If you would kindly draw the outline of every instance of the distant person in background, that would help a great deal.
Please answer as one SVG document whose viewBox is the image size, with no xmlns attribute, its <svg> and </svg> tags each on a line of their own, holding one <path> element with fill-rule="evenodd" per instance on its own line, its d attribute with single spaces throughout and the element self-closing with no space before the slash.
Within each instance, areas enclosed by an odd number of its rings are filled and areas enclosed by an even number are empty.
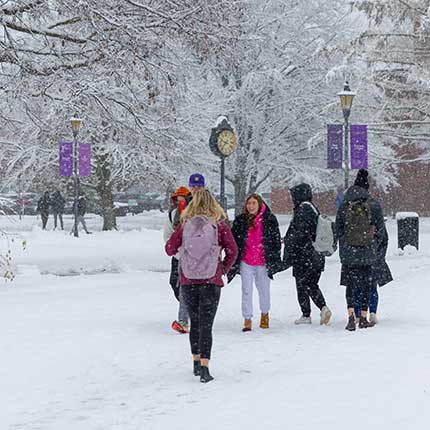
<svg viewBox="0 0 430 430">
<path fill-rule="evenodd" d="M 343 188 L 338 186 L 337 193 L 335 201 L 336 211 L 337 211 L 342 203 L 344 196 Z"/>
<path fill-rule="evenodd" d="M 57 227 L 57 218 L 58 216 L 60 222 L 61 228 L 61 230 L 64 230 L 63 219 L 63 215 L 66 201 L 59 191 L 58 190 L 53 193 L 51 200 L 51 205 L 52 211 L 54 218 L 54 231 Z"/>
<path fill-rule="evenodd" d="M 172 322 L 172 329 L 180 333 L 187 333 L 189 329 L 188 324 L 189 317 L 182 291 L 179 287 L 179 257 L 175 255 L 171 259 L 171 270 L 169 282 L 171 286 L 175 296 L 179 303 L 178 319 Z M 180 208 L 181 204 L 191 192 L 185 187 L 179 187 L 171 196 L 173 207 L 169 212 L 164 228 L 163 236 L 166 243 L 168 241 L 175 230 L 174 225 L 174 220 L 177 212 L 179 212 L 179 217 L 182 212 Z"/>
<path fill-rule="evenodd" d="M 37 206 L 37 211 L 40 212 L 42 221 L 42 229 L 45 231 L 49 216 L 49 207 L 51 203 L 50 198 L 49 192 L 45 191 L 43 195 L 39 200 Z"/>
<path fill-rule="evenodd" d="M 92 234 L 91 233 L 87 228 L 85 220 L 85 216 L 87 207 L 87 202 L 86 197 L 84 192 L 82 192 L 78 200 L 78 206 L 77 210 L 78 214 L 77 219 L 77 224 L 81 223 L 85 232 L 88 234 Z M 73 209 L 75 210 L 75 205 L 74 203 Z"/>
</svg>

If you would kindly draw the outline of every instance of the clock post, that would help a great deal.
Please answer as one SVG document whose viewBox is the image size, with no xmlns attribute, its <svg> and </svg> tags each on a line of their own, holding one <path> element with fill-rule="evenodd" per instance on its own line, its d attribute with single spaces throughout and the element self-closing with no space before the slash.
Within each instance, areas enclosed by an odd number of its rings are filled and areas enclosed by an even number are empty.
<svg viewBox="0 0 430 430">
<path fill-rule="evenodd" d="M 220 157 L 221 164 L 220 193 L 220 202 L 225 211 L 227 211 L 227 200 L 225 194 L 225 159 L 235 151 L 237 147 L 237 140 L 233 130 L 226 117 L 222 116 L 218 118 L 218 119 L 214 128 L 212 128 L 209 140 L 209 146 L 212 152 L 218 157 Z"/>
</svg>

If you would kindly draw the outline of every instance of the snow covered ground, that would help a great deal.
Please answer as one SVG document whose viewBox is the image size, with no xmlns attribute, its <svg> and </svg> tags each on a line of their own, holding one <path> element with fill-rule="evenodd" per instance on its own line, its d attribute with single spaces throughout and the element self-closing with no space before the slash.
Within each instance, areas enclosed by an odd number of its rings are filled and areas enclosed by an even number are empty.
<svg viewBox="0 0 430 430">
<path fill-rule="evenodd" d="M 41 231 L 35 216 L 21 220 L 0 217 L 0 228 L 8 230 L 17 279 L 0 285 L 0 430 L 95 430 L 292 429 L 424 429 L 430 420 L 430 315 L 426 308 L 430 298 L 430 219 L 421 219 L 420 251 L 408 250 L 402 255 L 396 250 L 396 221 L 388 220 L 390 236 L 389 262 L 396 281 L 380 289 L 380 324 L 372 329 L 346 333 L 344 289 L 338 285 L 339 263 L 337 255 L 328 260 L 321 286 L 334 315 L 330 326 L 320 328 L 315 308 L 313 326 L 295 327 L 292 321 L 299 313 L 291 271 L 277 275 L 272 285 L 271 329 L 241 333 L 240 279 L 224 288 L 214 328 L 213 358 L 210 365 L 215 381 L 205 385 L 192 376 L 188 337 L 171 331 L 170 323 L 176 317 L 177 305 L 168 283 L 169 259 L 164 255 L 161 230 L 166 214 L 151 212 L 119 220 L 120 232 L 100 232 L 100 217 L 90 216 L 89 224 L 94 233 L 76 239 L 65 231 Z M 284 235 L 288 217 L 280 217 Z M 28 242 L 24 251 L 20 243 L 23 238 Z M 71 220 L 68 216 L 66 226 L 71 229 Z"/>
</svg>

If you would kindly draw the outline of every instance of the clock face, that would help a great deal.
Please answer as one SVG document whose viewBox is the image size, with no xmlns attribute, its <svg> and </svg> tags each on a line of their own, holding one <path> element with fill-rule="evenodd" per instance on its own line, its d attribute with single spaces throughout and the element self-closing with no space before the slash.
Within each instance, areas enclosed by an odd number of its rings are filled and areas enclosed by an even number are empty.
<svg viewBox="0 0 430 430">
<path fill-rule="evenodd" d="M 236 137 L 232 131 L 229 130 L 225 130 L 220 133 L 218 137 L 218 142 L 217 140 L 219 150 L 224 156 L 228 156 L 232 154 L 236 149 L 237 145 L 237 141 Z"/>
</svg>

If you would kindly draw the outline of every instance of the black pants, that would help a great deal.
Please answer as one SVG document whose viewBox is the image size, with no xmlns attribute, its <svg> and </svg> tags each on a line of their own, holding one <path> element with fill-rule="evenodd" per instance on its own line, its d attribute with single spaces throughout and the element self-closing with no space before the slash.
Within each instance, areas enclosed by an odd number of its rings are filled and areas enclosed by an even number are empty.
<svg viewBox="0 0 430 430">
<path fill-rule="evenodd" d="M 309 271 L 304 275 L 300 277 L 296 277 L 296 284 L 298 300 L 302 313 L 304 317 L 309 317 L 311 314 L 311 309 L 310 298 L 320 310 L 326 305 L 325 299 L 319 287 L 318 283 L 321 276 L 321 272 Z"/>
<path fill-rule="evenodd" d="M 47 213 L 41 212 L 42 228 L 42 229 L 46 229 L 47 221 L 48 223 L 49 213 Z"/>
<path fill-rule="evenodd" d="M 57 227 L 57 217 L 59 218 L 60 224 L 62 230 L 64 229 L 63 222 L 63 213 L 59 212 L 53 212 L 54 220 L 54 229 L 58 228 Z"/>
<path fill-rule="evenodd" d="M 171 262 L 171 269 L 169 282 L 170 284 L 176 299 L 179 301 L 179 260 L 174 257 L 172 257 Z"/>
<path fill-rule="evenodd" d="M 199 354 L 202 359 L 210 359 L 212 346 L 212 328 L 220 297 L 221 287 L 213 284 L 205 284 L 203 285 L 188 285 L 182 286 L 186 305 L 189 313 L 191 326 L 190 331 L 190 339 L 191 351 L 193 355 Z"/>
<path fill-rule="evenodd" d="M 372 275 L 372 270 L 371 266 L 361 266 L 357 267 L 345 266 L 346 292 L 346 300 L 348 308 L 354 308 L 356 295 L 360 295 L 362 299 L 361 304 L 361 311 L 367 311 L 369 305 L 370 289 L 371 289 L 373 280 Z M 356 293 L 357 288 L 362 291 Z"/>
</svg>

